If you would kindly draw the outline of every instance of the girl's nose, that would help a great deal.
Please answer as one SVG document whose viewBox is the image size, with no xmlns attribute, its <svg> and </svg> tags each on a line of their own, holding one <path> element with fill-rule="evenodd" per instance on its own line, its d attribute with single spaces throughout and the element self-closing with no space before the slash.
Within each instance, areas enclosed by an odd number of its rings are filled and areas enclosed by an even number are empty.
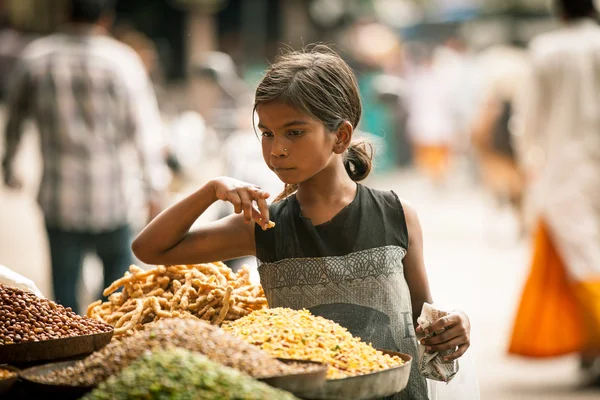
<svg viewBox="0 0 600 400">
<path fill-rule="evenodd" d="M 275 157 L 284 157 L 288 155 L 288 151 L 286 147 L 274 145 L 272 148 L 271 155 Z"/>
</svg>

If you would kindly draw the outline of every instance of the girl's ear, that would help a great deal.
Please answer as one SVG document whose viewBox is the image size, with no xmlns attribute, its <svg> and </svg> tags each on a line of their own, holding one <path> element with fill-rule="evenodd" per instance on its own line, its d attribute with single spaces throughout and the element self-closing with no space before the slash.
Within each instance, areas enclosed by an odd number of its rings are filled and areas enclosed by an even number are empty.
<svg viewBox="0 0 600 400">
<path fill-rule="evenodd" d="M 351 142 L 352 138 L 353 130 L 354 129 L 351 123 L 347 121 L 343 121 L 335 133 L 336 135 L 336 141 L 334 145 L 334 149 L 333 149 L 336 154 L 341 154 L 345 152 L 349 146 Z"/>
</svg>

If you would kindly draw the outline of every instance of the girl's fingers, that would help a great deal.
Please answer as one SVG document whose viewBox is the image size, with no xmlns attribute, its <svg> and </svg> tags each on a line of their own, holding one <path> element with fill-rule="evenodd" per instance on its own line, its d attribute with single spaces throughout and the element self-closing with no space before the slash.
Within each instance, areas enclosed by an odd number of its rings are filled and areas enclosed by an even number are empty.
<svg viewBox="0 0 600 400">
<path fill-rule="evenodd" d="M 429 345 L 433 345 L 443 343 L 457 337 L 467 337 L 468 333 L 465 327 L 461 325 L 455 325 L 448 328 L 442 333 L 438 335 L 433 336 L 422 339 L 423 344 Z"/>
<path fill-rule="evenodd" d="M 265 200 L 271 196 L 259 187 L 254 185 L 246 185 L 231 188 L 225 195 L 226 200 L 233 204 L 236 215 L 237 214 L 243 213 L 243 215 L 245 222 L 250 222 L 253 220 L 259 223 L 264 230 L 269 221 L 269 216 L 268 205 Z M 256 202 L 256 206 L 254 205 L 254 201 Z"/>
<path fill-rule="evenodd" d="M 258 222 L 261 221 L 262 221 L 262 216 L 260 211 L 254 206 L 252 208 L 252 220 L 256 222 L 255 223 L 259 224 L 264 230 L 264 226 L 262 225 L 267 225 L 263 222 Z"/>
<path fill-rule="evenodd" d="M 464 335 L 465 331 L 461 331 L 459 327 L 454 327 L 445 331 L 441 334 L 434 336 L 421 339 L 421 343 L 425 345 L 435 345 L 447 342 L 457 337 Z"/>
<path fill-rule="evenodd" d="M 449 362 L 450 362 L 459 358 L 463 355 L 464 355 L 470 345 L 467 343 L 462 345 L 458 346 L 458 348 L 455 352 L 448 356 L 444 357 L 444 361 Z"/>
<path fill-rule="evenodd" d="M 431 326 L 425 329 L 425 333 L 430 334 L 428 333 L 440 331 L 445 328 L 448 328 L 455 325 L 460 322 L 460 317 L 456 314 L 450 314 L 443 317 L 434 322 Z"/>
<path fill-rule="evenodd" d="M 458 337 L 451 340 L 441 344 L 428 346 L 426 347 L 426 351 L 429 352 L 440 352 L 445 350 L 454 349 L 459 346 L 461 346 L 467 344 L 467 340 L 466 337 Z"/>
<path fill-rule="evenodd" d="M 249 191 L 253 200 L 253 220 L 261 226 L 261 228 L 266 229 L 269 221 L 269 214 L 268 205 L 266 199 L 270 196 L 269 193 L 262 191 L 260 187 L 251 187 Z"/>
<path fill-rule="evenodd" d="M 265 198 L 263 197 L 259 197 L 256 201 L 258 208 L 261 228 L 265 229 L 270 219 L 268 205 Z"/>
<path fill-rule="evenodd" d="M 238 194 L 240 198 L 242 203 L 241 205 L 243 210 L 245 223 L 246 222 L 251 222 L 253 218 L 253 214 L 252 210 L 253 208 L 251 194 L 247 191 L 249 190 L 238 189 Z"/>
<path fill-rule="evenodd" d="M 257 201 L 260 199 L 266 200 L 267 199 L 271 196 L 270 195 L 269 193 L 264 191 L 259 187 L 254 187 L 250 189 L 253 194 L 254 199 Z"/>
<path fill-rule="evenodd" d="M 228 191 L 226 195 L 227 200 L 234 206 L 234 210 L 236 214 L 240 214 L 242 211 L 242 200 L 240 196 L 237 191 Z"/>
</svg>

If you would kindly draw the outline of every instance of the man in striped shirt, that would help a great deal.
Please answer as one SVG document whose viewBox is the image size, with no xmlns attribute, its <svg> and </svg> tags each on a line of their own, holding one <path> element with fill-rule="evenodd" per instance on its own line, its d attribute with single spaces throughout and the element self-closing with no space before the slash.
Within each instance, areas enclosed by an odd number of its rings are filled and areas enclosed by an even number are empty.
<svg viewBox="0 0 600 400">
<path fill-rule="evenodd" d="M 34 42 L 25 49 L 10 80 L 7 102 L 6 149 L 3 160 L 4 181 L 7 186 L 17 188 L 19 183 L 13 172 L 12 164 L 22 133 L 23 121 L 29 117 L 33 118 L 41 135 L 43 171 L 38 200 L 44 215 L 49 238 L 55 299 L 66 306 L 77 309 L 76 285 L 81 274 L 83 256 L 88 251 L 95 251 L 104 264 L 104 288 L 122 275 L 131 262 L 129 218 L 136 172 L 142 176 L 146 198 L 154 211 L 158 193 L 166 186 L 160 146 L 162 123 L 153 90 L 142 63 L 134 51 L 106 35 L 113 9 L 113 0 L 71 0 L 70 23 L 59 32 Z"/>
</svg>

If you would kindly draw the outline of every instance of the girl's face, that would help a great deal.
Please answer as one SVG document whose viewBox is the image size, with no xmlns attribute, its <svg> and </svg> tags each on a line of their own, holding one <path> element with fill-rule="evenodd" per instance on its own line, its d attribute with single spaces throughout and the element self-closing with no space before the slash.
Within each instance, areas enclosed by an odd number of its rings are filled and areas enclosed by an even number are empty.
<svg viewBox="0 0 600 400">
<path fill-rule="evenodd" d="M 264 159 L 269 168 L 274 171 L 285 184 L 298 184 L 311 178 L 331 164 L 336 154 L 334 150 L 336 146 L 337 135 L 327 130 L 323 123 L 313 119 L 291 107 L 283 103 L 271 102 L 258 105 L 256 110 L 258 115 L 258 126 L 262 134 L 262 150 Z"/>
</svg>

